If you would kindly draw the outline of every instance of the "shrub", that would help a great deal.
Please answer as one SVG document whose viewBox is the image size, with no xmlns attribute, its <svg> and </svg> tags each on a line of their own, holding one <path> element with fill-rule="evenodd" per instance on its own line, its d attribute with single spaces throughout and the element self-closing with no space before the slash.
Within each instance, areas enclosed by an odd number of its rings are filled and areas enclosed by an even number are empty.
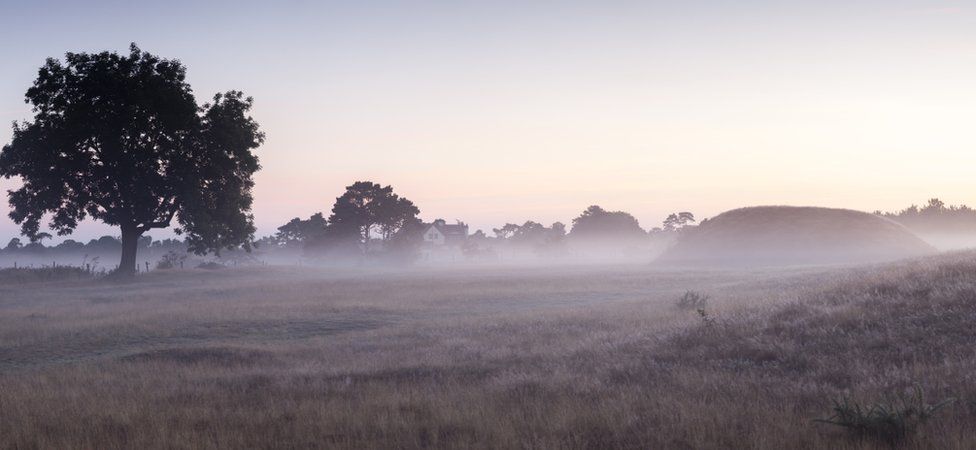
<svg viewBox="0 0 976 450">
<path fill-rule="evenodd" d="M 708 296 L 699 292 L 688 290 L 676 301 L 676 307 L 683 310 L 703 310 L 707 305 L 709 298 Z"/>
<path fill-rule="evenodd" d="M 882 402 L 868 406 L 847 398 L 840 401 L 834 401 L 833 415 L 826 419 L 817 419 L 816 422 L 834 425 L 845 428 L 856 437 L 861 438 L 867 437 L 882 440 L 892 444 L 903 439 L 917 429 L 918 426 L 930 420 L 936 412 L 955 401 L 952 397 L 935 404 L 926 403 L 921 388 L 916 385 L 912 394 L 908 396 L 899 396 L 898 402 Z"/>
</svg>

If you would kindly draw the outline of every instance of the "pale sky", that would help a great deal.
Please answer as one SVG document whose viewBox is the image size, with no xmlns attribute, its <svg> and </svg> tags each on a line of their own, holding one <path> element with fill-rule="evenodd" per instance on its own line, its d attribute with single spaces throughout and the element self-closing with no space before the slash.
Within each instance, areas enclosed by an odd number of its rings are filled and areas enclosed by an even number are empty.
<svg viewBox="0 0 976 450">
<path fill-rule="evenodd" d="M 255 215 L 262 236 L 291 218 L 328 210 L 345 185 L 363 179 L 389 184 L 420 207 L 423 219 L 461 219 L 487 231 L 506 222 L 567 222 L 590 204 L 630 211 L 646 229 L 657 225 L 670 211 L 689 210 L 704 218 L 743 205 L 780 204 L 894 210 L 938 196 L 948 203 L 976 204 L 976 3 L 947 1 L 537 2 L 272 2 L 112 1 L 92 2 L 0 0 L 4 19 L 0 32 L 0 118 L 7 123 L 32 117 L 22 98 L 46 57 L 62 57 L 65 51 L 125 50 L 134 40 L 146 51 L 185 62 L 189 80 L 201 102 L 220 90 L 239 89 L 256 99 L 254 115 L 268 135 L 267 144 L 258 150 L 264 169 L 257 176 Z M 16 235 L 5 198 L 0 204 L 0 242 Z M 73 237 L 85 239 L 118 231 L 87 223 Z M 0 144 L 10 142 L 10 127 L 0 127 Z M 5 190 L 16 183 L 0 181 Z"/>
</svg>

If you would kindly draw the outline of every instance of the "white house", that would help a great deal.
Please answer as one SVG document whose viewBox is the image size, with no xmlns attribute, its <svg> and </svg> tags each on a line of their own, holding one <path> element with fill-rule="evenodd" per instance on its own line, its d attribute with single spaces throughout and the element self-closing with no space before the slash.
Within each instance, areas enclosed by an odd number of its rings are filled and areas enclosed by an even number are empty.
<svg viewBox="0 0 976 450">
<path fill-rule="evenodd" d="M 447 224 L 443 219 L 438 219 L 427 225 L 423 234 L 424 241 L 434 246 L 459 246 L 468 238 L 468 226 L 460 221 L 452 225 Z"/>
</svg>

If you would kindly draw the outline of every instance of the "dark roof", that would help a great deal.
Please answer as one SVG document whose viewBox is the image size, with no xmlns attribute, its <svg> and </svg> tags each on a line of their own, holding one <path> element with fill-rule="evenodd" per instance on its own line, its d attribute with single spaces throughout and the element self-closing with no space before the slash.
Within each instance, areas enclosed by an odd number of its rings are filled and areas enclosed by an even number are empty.
<svg viewBox="0 0 976 450">
<path fill-rule="evenodd" d="M 468 229 L 467 225 L 443 225 L 435 224 L 434 226 L 443 234 L 446 236 L 453 235 L 466 235 Z"/>
<path fill-rule="evenodd" d="M 468 232 L 468 227 L 465 223 L 451 224 L 447 224 L 439 220 L 426 225 L 429 227 L 433 226 L 442 234 L 446 237 L 467 236 Z"/>
</svg>

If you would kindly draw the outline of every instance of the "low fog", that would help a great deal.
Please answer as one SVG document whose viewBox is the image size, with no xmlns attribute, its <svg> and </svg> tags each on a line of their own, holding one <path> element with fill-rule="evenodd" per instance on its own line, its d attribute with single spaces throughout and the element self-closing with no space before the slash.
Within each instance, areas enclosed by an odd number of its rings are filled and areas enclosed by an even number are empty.
<svg viewBox="0 0 976 450">
<path fill-rule="evenodd" d="M 825 208 L 753 207 L 734 210 L 698 222 L 692 212 L 671 213 L 657 226 L 645 228 L 630 214 L 591 206 L 571 220 L 546 225 L 529 220 L 520 224 L 508 223 L 488 231 L 471 229 L 462 221 L 420 220 L 412 209 L 407 216 L 373 218 L 377 223 L 358 226 L 343 234 L 340 224 L 347 217 L 315 213 L 307 219 L 296 218 L 279 227 L 275 234 L 256 239 L 252 245 L 224 249 L 219 252 L 193 252 L 181 238 L 157 240 L 145 234 L 136 245 L 136 271 L 279 265 L 319 267 L 355 267 L 365 269 L 417 268 L 442 269 L 460 266 L 535 266 L 652 264 L 656 267 L 779 267 L 884 262 L 976 247 L 976 214 L 966 206 L 947 206 L 934 199 L 925 208 L 911 207 L 898 213 L 869 213 Z M 69 266 L 104 275 L 117 269 L 123 248 L 120 238 L 110 235 L 80 243 L 69 238 L 53 245 L 51 235 L 44 233 L 33 242 L 23 236 L 12 238 L 0 251 L 0 267 L 38 268 L 54 266 Z M 398 202 L 410 202 L 377 184 L 369 183 L 374 189 L 386 189 Z M 342 211 L 341 196 L 334 209 Z M 401 223 L 397 229 L 382 222 Z"/>
<path fill-rule="evenodd" d="M 665 79 L 673 61 L 639 55 L 602 82 L 589 71 L 570 71 L 584 90 L 541 76 L 528 95 L 509 95 L 478 73 L 458 85 L 491 99 L 536 97 L 575 116 L 568 123 L 611 127 L 601 138 L 578 143 L 587 158 L 560 148 L 575 140 L 533 107 L 494 112 L 519 123 L 510 148 L 494 148 L 487 136 L 507 133 L 489 115 L 452 113 L 436 96 L 452 77 L 444 57 L 430 71 L 411 66 L 429 56 L 420 48 L 395 46 L 411 33 L 380 36 L 399 19 L 444 47 L 470 52 L 519 28 L 537 33 L 583 10 L 561 3 L 543 22 L 479 28 L 459 15 L 430 14 L 424 5 L 420 22 L 372 6 L 367 15 L 383 22 L 339 27 L 354 34 L 327 44 L 239 20 L 252 4 L 199 21 L 209 28 L 233 25 L 261 39 L 287 39 L 286 45 L 253 45 L 197 33 L 179 43 L 248 62 L 248 68 L 195 79 L 179 59 L 157 56 L 132 43 L 126 52 L 67 53 L 23 74 L 30 119 L 16 121 L 0 153 L 0 177 L 9 180 L 9 219 L 21 230 L 0 249 L 0 449 L 273 448 L 384 449 L 459 448 L 660 449 L 976 448 L 976 351 L 976 210 L 934 199 L 896 211 L 865 211 L 796 205 L 743 205 L 709 218 L 694 214 L 707 200 L 687 194 L 691 184 L 714 189 L 759 173 L 787 191 L 794 172 L 767 164 L 761 142 L 781 153 L 774 128 L 740 105 L 724 110 L 710 103 L 754 92 L 726 87 L 737 78 L 767 82 L 767 75 L 699 70 L 673 80 L 707 99 L 673 121 L 676 102 L 651 100 L 651 91 L 621 89 L 622 104 L 604 100 L 598 88 L 633 80 Z M 489 198 L 456 193 L 474 171 L 505 184 L 511 170 L 544 185 L 547 171 L 580 185 L 552 183 L 511 206 L 526 217 L 476 230 L 431 200 L 431 185 L 462 199 Z M 539 222 L 528 198 L 565 189 L 583 202 L 592 197 L 627 206 L 628 192 L 641 192 L 644 208 L 665 192 L 685 207 L 643 224 L 623 206 L 577 205 L 557 222 Z M 612 30 L 572 27 L 552 45 L 586 29 L 564 54 L 519 49 L 459 60 L 463 66 L 498 69 L 498 56 L 530 55 L 545 65 L 590 49 L 613 57 L 592 39 L 624 31 L 627 49 L 648 41 L 673 45 L 685 39 L 636 39 L 611 19 Z M 280 138 L 302 160 L 260 179 L 267 136 L 255 117 L 274 117 L 282 136 L 301 128 L 309 136 Z M 257 183 L 277 183 L 285 206 L 299 215 L 268 232 L 259 233 L 254 204 Z M 357 57 L 325 58 L 300 46 L 323 51 L 361 41 L 396 54 L 397 70 L 344 66 Z M 285 110 L 251 116 L 257 100 L 234 87 L 271 69 L 280 84 L 302 89 L 300 101 L 262 91 L 264 104 Z M 657 149 L 643 137 L 666 132 L 702 135 L 714 160 Z M 320 151 L 318 144 L 379 146 L 395 136 L 397 156 L 421 161 L 403 165 L 362 150 Z M 326 193 L 290 178 L 293 173 L 349 177 L 347 186 Z M 480 36 L 476 46 L 450 41 L 430 22 L 446 18 Z M 113 18 L 112 26 L 98 27 L 82 14 L 71 23 L 101 32 L 154 18 L 150 13 L 125 21 L 103 8 L 84 8 Z M 460 122 L 466 147 L 439 154 L 426 148 Z M 404 109 L 388 108 L 386 85 L 424 96 Z M 456 165 L 443 179 L 405 182 L 395 172 L 422 178 L 438 172 L 427 161 L 441 157 Z M 349 110 L 320 123 L 296 107 L 321 109 L 335 100 Z M 562 95 L 539 94 L 548 86 L 601 100 L 593 112 Z M 89 240 L 71 239 L 89 221 L 108 225 L 114 234 Z M 316 2 L 288 2 L 272 12 L 297 17 Z M 705 72 L 718 74 L 720 96 L 698 88 Z M 795 125 L 803 116 L 788 115 L 783 142 L 800 142 Z M 359 87 L 327 81 L 333 71 L 370 82 Z M 163 31 L 182 32 L 195 21 L 169 16 Z M 62 28 L 46 19 L 21 21 L 50 35 Z M 297 59 L 286 65 L 259 56 L 262 47 Z M 816 154 L 826 174 L 849 160 Z M 332 160 L 357 159 L 371 170 L 327 166 Z M 702 7 L 720 19 L 723 34 L 749 37 L 750 33 L 724 33 L 731 14 Z M 634 29 L 668 33 L 657 18 Z M 417 126 L 433 106 L 438 127 Z M 683 125 L 710 115 L 721 127 Z M 375 142 L 351 130 L 354 124 L 383 137 Z M 510 18 L 537 8 L 518 6 L 498 15 Z M 533 156 L 513 165 L 501 150 Z M 535 72 L 536 65 L 525 70 L 501 67 L 506 77 Z M 631 70 L 635 60 L 654 63 L 654 71 Z M 431 78 L 438 89 L 417 89 L 418 78 Z M 365 119 L 378 111 L 397 126 Z M 794 103 L 778 97 L 768 105 L 793 109 Z M 830 31 L 815 14 L 818 40 Z M 742 183 L 748 193 L 773 185 Z M 541 151 L 519 139 L 546 141 Z M 186 60 L 218 66 L 216 57 Z M 839 94 L 856 118 L 865 115 Z M 808 109 L 822 116 L 828 102 Z M 761 133 L 738 131 L 751 122 Z M 614 141 L 632 153 L 613 153 Z M 227 41 L 248 52 L 227 51 Z M 614 178 L 637 175 L 640 183 Z"/>
</svg>

